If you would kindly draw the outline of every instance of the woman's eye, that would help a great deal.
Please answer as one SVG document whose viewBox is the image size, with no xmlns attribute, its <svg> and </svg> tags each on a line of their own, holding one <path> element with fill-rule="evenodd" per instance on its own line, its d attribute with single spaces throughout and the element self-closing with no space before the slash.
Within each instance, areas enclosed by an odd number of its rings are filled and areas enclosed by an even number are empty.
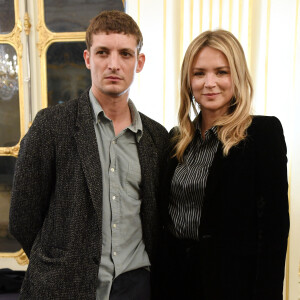
<svg viewBox="0 0 300 300">
<path fill-rule="evenodd" d="M 223 70 L 221 70 L 219 71 L 218 72 L 219 75 L 224 75 L 228 74 L 228 71 Z"/>
<path fill-rule="evenodd" d="M 199 72 L 195 72 L 194 75 L 195 76 L 204 76 L 204 72 L 197 71 Z"/>
</svg>

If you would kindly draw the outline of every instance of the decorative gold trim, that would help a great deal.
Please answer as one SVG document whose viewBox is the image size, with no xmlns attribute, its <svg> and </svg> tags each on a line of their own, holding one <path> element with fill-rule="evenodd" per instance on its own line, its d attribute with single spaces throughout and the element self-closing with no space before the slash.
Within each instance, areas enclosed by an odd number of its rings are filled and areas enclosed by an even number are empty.
<svg viewBox="0 0 300 300">
<path fill-rule="evenodd" d="M 24 121 L 24 102 L 23 79 L 23 67 L 22 69 L 23 46 L 21 40 L 21 33 L 23 29 L 22 26 L 21 21 L 19 17 L 19 0 L 14 0 L 15 14 L 15 25 L 13 29 L 10 33 L 6 34 L 0 35 L 0 43 L 8 44 L 12 46 L 16 51 L 18 64 L 19 68 L 18 72 L 19 98 L 20 120 L 20 140 L 24 136 L 25 132 Z M 5 150 L 8 148 L 0 147 L 0 154 L 5 152 L 10 154 L 2 154 L 5 155 L 11 155 L 16 156 L 16 152 L 11 148 L 15 147 L 8 147 L 9 150 Z"/>
<path fill-rule="evenodd" d="M 239 38 L 238 36 L 239 40 L 241 40 L 242 25 L 242 21 L 243 5 L 243 0 L 239 0 L 239 33 L 238 31 Z"/>
<path fill-rule="evenodd" d="M 299 12 L 299 0 L 297 0 L 296 5 L 296 9 L 295 28 L 294 49 L 294 56 L 293 61 L 294 59 L 293 76 L 293 87 L 295 91 L 296 85 L 296 70 L 297 50 L 297 44 L 298 32 Z M 290 282 L 290 237 L 288 240 L 287 256 L 286 261 L 286 300 L 289 300 Z M 291 207 L 290 185 L 292 174 L 291 176 L 292 162 L 292 158 L 290 158 L 289 161 L 289 166 L 290 164 L 289 171 L 289 177 L 288 181 L 289 185 L 289 192 L 288 196 L 289 202 L 289 207 Z M 298 275 L 300 280 L 300 262 L 299 264 Z"/>
<path fill-rule="evenodd" d="M 25 133 L 24 118 L 24 101 L 23 78 L 23 67 L 22 61 L 23 53 L 23 46 L 21 40 L 22 24 L 19 15 L 19 0 L 14 0 L 15 14 L 15 25 L 13 30 L 8 34 L 0 35 L 0 43 L 8 44 L 12 46 L 16 51 L 18 64 L 19 68 L 18 73 L 19 96 L 20 124 L 20 139 L 21 140 Z M 8 253 L 0 252 L 0 258 L 15 258 L 18 264 L 22 265 L 26 265 L 28 262 L 28 258 L 26 262 L 26 256 L 23 250 L 21 249 L 14 253 Z M 18 155 L 20 145 L 20 141 L 13 147 L 0 147 L 0 156 L 10 156 L 17 157 Z"/>
<path fill-rule="evenodd" d="M 125 0 L 122 0 L 123 6 L 125 9 Z"/>
<path fill-rule="evenodd" d="M 137 23 L 140 28 L 140 13 L 141 15 L 140 10 L 140 0 L 138 0 L 137 5 Z M 141 90 L 141 79 L 140 72 L 137 77 L 137 82 L 138 92 L 142 91 Z"/>
<path fill-rule="evenodd" d="M 138 24 L 140 27 L 140 0 L 138 0 L 137 4 L 138 6 Z"/>
<path fill-rule="evenodd" d="M 294 56 L 293 73 L 293 85 L 294 89 L 296 87 L 295 82 L 296 84 L 296 68 L 297 50 L 297 43 L 298 31 L 298 27 L 299 9 L 299 0 L 297 0 L 296 5 L 296 15 L 295 30 L 294 47 Z"/>
<path fill-rule="evenodd" d="M 249 0 L 248 11 L 248 51 L 247 55 L 248 61 L 248 66 L 250 66 L 251 68 L 252 54 L 252 22 L 253 4 L 253 0 Z"/>
<path fill-rule="evenodd" d="M 31 26 L 30 19 L 28 12 L 25 12 L 24 19 L 24 30 L 26 35 L 29 35 L 30 34 L 30 30 Z"/>
<path fill-rule="evenodd" d="M 271 2 L 272 1 L 268 0 L 267 7 L 267 22 L 266 41 L 266 46 L 265 65 L 265 93 L 264 98 L 265 96 L 265 101 L 264 114 L 268 113 L 267 112 L 267 98 L 268 78 L 268 62 L 269 44 L 269 40 L 270 22 L 270 16 Z"/>
<path fill-rule="evenodd" d="M 285 284 L 286 300 L 290 299 L 289 298 L 289 271 L 290 253 L 290 236 L 288 236 L 287 251 L 286 255 L 285 274 Z M 290 183 L 291 183 L 292 170 L 291 165 L 292 167 L 292 158 L 289 159 L 289 163 L 288 182 L 288 195 L 289 209 L 290 207 L 291 195 L 291 191 L 290 187 L 291 187 Z"/>
<path fill-rule="evenodd" d="M 21 59 L 22 57 L 22 53 L 23 47 L 21 41 L 20 35 L 22 31 L 21 19 L 20 21 L 20 19 L 16 20 L 16 21 L 14 29 L 8 34 L 0 35 L 0 43 L 4 43 L 12 45 L 15 48 L 19 58 Z"/>
<path fill-rule="evenodd" d="M 183 59 L 183 44 L 184 26 L 184 0 L 180 0 L 180 37 L 179 54 L 179 64 L 181 67 L 181 63 Z"/>
<path fill-rule="evenodd" d="M 233 0 L 230 0 L 229 3 L 229 31 L 232 31 L 232 21 L 233 5 Z"/>
<path fill-rule="evenodd" d="M 44 21 L 41 16 L 41 14 L 39 14 L 39 19 L 37 27 L 37 30 L 39 38 L 39 42 L 37 43 L 37 47 L 39 52 L 39 56 L 41 57 L 44 49 L 48 48 L 50 41 L 54 39 L 54 34 L 49 31 L 46 27 Z"/>
<path fill-rule="evenodd" d="M 85 32 L 70 32 L 56 33 L 52 32 L 46 27 L 44 15 L 44 0 L 39 0 L 38 3 L 39 18 L 37 28 L 39 38 L 39 42 L 37 43 L 37 47 L 39 52 L 41 64 L 41 78 L 42 108 L 48 107 L 47 83 L 47 67 L 46 58 L 48 47 L 53 43 L 58 42 L 85 41 Z"/>
<path fill-rule="evenodd" d="M 199 6 L 200 14 L 199 12 L 200 18 L 199 20 L 200 24 L 199 29 L 200 33 L 202 33 L 203 21 L 203 0 L 200 0 L 200 8 Z"/>
<path fill-rule="evenodd" d="M 1 253 L 1 257 L 4 258 L 15 258 L 18 264 L 24 266 L 29 264 L 29 260 L 23 249 L 20 249 L 19 251 L 12 253 Z"/>
<path fill-rule="evenodd" d="M 167 16 L 167 0 L 164 0 L 163 5 L 163 124 L 165 125 L 166 116 L 165 118 L 166 111 L 165 109 L 166 107 L 166 102 L 165 104 L 166 98 L 166 35 L 166 30 L 167 26 L 166 22 Z"/>
<path fill-rule="evenodd" d="M 0 156 L 12 156 L 17 157 L 18 155 L 19 150 L 20 146 L 20 141 L 18 144 L 12 147 L 0 147 Z"/>
<path fill-rule="evenodd" d="M 209 29 L 212 30 L 212 22 L 213 8 L 213 0 L 210 0 L 209 9 Z"/>
<path fill-rule="evenodd" d="M 194 4 L 193 0 L 191 0 L 190 3 L 190 41 L 192 41 L 193 37 L 193 12 Z"/>
<path fill-rule="evenodd" d="M 223 7 L 223 5 L 222 0 L 219 0 L 219 28 L 222 28 L 222 19 L 223 11 L 222 13 Z"/>
</svg>

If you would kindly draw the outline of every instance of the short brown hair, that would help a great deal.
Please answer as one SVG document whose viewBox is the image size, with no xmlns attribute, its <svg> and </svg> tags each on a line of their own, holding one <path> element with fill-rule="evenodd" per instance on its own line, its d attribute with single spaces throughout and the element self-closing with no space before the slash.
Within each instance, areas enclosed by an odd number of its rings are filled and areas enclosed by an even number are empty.
<svg viewBox="0 0 300 300">
<path fill-rule="evenodd" d="M 86 32 L 86 42 L 87 50 L 89 50 L 92 45 L 93 41 L 91 36 L 100 32 L 104 32 L 108 34 L 111 33 L 123 33 L 128 35 L 132 35 L 136 38 L 137 44 L 137 50 L 139 54 L 143 44 L 143 37 L 141 32 L 137 24 L 132 17 L 125 13 L 121 11 L 115 10 L 109 11 L 104 11 L 92 19 L 91 18 L 90 24 Z"/>
</svg>

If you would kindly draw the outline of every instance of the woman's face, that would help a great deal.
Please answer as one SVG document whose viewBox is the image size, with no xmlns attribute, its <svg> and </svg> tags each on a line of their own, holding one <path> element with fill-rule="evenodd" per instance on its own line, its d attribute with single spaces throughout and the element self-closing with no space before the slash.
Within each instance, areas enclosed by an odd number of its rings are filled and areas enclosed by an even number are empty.
<svg viewBox="0 0 300 300">
<path fill-rule="evenodd" d="M 220 116 L 225 114 L 228 110 L 233 94 L 233 86 L 229 64 L 225 55 L 219 50 L 209 47 L 204 47 L 196 56 L 191 68 L 191 88 L 196 101 L 200 106 L 203 116 L 207 113 L 213 113 L 214 116 Z"/>
</svg>

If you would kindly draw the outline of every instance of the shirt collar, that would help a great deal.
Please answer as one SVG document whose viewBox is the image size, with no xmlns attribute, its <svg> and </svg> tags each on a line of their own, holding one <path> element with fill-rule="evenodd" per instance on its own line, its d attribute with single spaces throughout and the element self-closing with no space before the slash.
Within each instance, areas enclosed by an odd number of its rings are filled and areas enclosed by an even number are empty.
<svg viewBox="0 0 300 300">
<path fill-rule="evenodd" d="M 194 119 L 194 123 L 196 130 L 197 131 L 198 131 L 201 136 L 201 127 L 202 113 L 200 112 L 198 116 Z M 209 130 L 208 130 L 206 134 L 213 134 L 217 139 L 218 137 L 218 127 L 216 126 L 211 127 Z"/>
<path fill-rule="evenodd" d="M 141 138 L 143 133 L 143 129 L 142 122 L 140 115 L 131 99 L 128 100 L 128 105 L 130 110 L 132 119 L 132 123 L 128 127 L 129 130 L 136 134 L 137 142 L 139 142 Z M 90 100 L 93 110 L 93 118 L 96 123 L 100 122 L 102 117 L 106 118 L 104 119 L 110 120 L 106 115 L 101 106 L 93 94 L 91 89 L 90 88 L 89 95 Z"/>
</svg>

